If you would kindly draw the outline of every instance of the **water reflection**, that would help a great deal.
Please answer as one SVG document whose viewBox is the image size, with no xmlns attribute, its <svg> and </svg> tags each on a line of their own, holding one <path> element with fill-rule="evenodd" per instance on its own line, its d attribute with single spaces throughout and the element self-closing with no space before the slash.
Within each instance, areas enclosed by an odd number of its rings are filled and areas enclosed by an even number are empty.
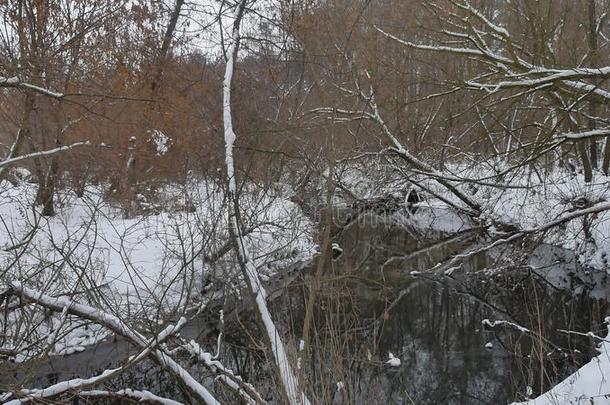
<svg viewBox="0 0 610 405">
<path fill-rule="evenodd" d="M 424 272 L 477 242 L 478 235 L 466 232 L 446 239 L 441 233 L 423 235 L 412 229 L 388 223 L 368 228 L 356 225 L 347 228 L 337 239 L 345 253 L 338 259 L 327 261 L 315 317 L 316 334 L 312 339 L 312 353 L 304 361 L 303 370 L 322 403 L 400 403 L 435 404 L 504 403 L 523 398 L 528 386 L 535 395 L 572 372 L 594 354 L 594 343 L 587 338 L 559 333 L 557 329 L 604 332 L 603 320 L 607 312 L 607 302 L 588 297 L 584 289 L 577 294 L 569 294 L 538 275 L 552 271 L 554 275 L 580 272 L 567 252 L 546 246 L 517 253 L 513 245 L 471 258 L 449 276 Z M 297 288 L 276 308 L 292 308 L 286 318 L 295 336 L 300 336 L 302 321 L 299 305 L 291 296 L 305 297 L 307 292 Z M 512 327 L 499 327 L 489 330 L 482 326 L 483 319 L 506 320 L 529 329 L 532 333 L 524 333 Z M 394 368 L 384 364 L 390 351 L 402 360 L 400 367 Z M 337 390 L 337 381 L 345 388 Z"/>
<path fill-rule="evenodd" d="M 560 333 L 559 328 L 605 335 L 605 327 L 602 322 L 608 311 L 606 275 L 581 269 L 569 251 L 546 246 L 520 247 L 508 246 L 471 257 L 458 270 L 431 272 L 426 270 L 483 241 L 479 233 L 464 231 L 450 236 L 437 231 L 421 232 L 394 222 L 380 222 L 378 217 L 350 224 L 335 237 L 344 252 L 335 260 L 327 259 L 314 315 L 314 325 L 310 352 L 298 352 L 301 377 L 307 382 L 313 402 L 324 404 L 500 404 L 523 398 L 529 387 L 534 396 L 569 374 L 595 354 L 594 343 L 589 338 Z M 227 331 L 221 355 L 224 364 L 254 384 L 270 403 L 279 403 L 269 361 L 257 347 L 263 347 L 251 313 L 246 305 L 232 318 L 227 316 Z M 60 379 L 90 376 L 117 365 L 137 350 L 122 340 L 104 342 L 82 353 L 52 359 L 7 373 L 1 380 L 5 386 L 29 381 L 28 386 L 48 386 L 47 378 Z M 272 303 L 271 312 L 293 348 L 297 347 L 302 334 L 305 304 L 316 266 L 315 262 L 308 273 L 294 283 Z M 109 388 L 148 389 L 164 396 L 184 400 L 175 381 L 146 361 L 109 383 Z M 214 319 L 200 319 L 184 328 L 183 336 L 197 338 L 206 349 L 215 348 Z M 219 383 L 193 359 L 183 358 L 190 372 L 228 404 L 236 400 L 213 388 Z M 483 319 L 508 321 L 532 331 L 525 333 L 511 327 L 484 328 Z M 398 368 L 386 364 L 390 352 L 402 360 Z M 206 316 L 217 315 L 218 311 L 209 311 Z"/>
</svg>

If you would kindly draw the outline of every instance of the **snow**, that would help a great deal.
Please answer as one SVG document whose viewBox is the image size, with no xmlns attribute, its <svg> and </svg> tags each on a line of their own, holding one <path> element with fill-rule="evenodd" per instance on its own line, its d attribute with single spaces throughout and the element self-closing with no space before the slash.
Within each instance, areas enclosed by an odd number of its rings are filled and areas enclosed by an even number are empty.
<svg viewBox="0 0 610 405">
<path fill-rule="evenodd" d="M 5 159 L 0 161 L 0 168 L 6 166 L 11 166 L 24 161 L 32 159 L 38 157 L 46 157 L 58 154 L 63 153 L 72 149 L 93 145 L 88 141 L 83 142 L 77 142 L 67 145 L 58 147 L 51 149 L 46 150 L 17 156 L 17 157 Z"/>
<path fill-rule="evenodd" d="M 227 171 L 229 208 L 229 223 L 234 241 L 238 246 L 236 253 L 250 289 L 254 295 L 259 316 L 265 330 L 273 357 L 281 379 L 283 389 L 290 404 L 301 404 L 306 405 L 310 403 L 304 392 L 299 389 L 298 382 L 281 337 L 273 321 L 266 302 L 266 292 L 261 282 L 258 271 L 249 248 L 243 241 L 241 225 L 236 218 L 241 214 L 236 193 L 235 165 L 234 163 L 233 148 L 236 137 L 233 126 L 231 95 L 232 80 L 238 53 L 240 37 L 240 24 L 246 4 L 246 0 L 241 0 L 238 4 L 231 37 L 232 41 L 228 48 L 223 85 L 223 114 L 225 149 L 225 162 Z"/>
<path fill-rule="evenodd" d="M 216 273 L 218 277 L 237 278 L 237 273 L 230 253 L 217 260 L 214 268 L 203 259 L 219 249 L 227 242 L 226 224 L 227 213 L 222 189 L 209 180 L 195 180 L 184 187 L 168 187 L 157 191 L 158 203 L 166 209 L 155 215 L 138 215 L 126 217 L 121 209 L 107 201 L 100 187 L 88 187 L 82 200 L 67 191 L 60 191 L 57 197 L 57 216 L 50 218 L 40 217 L 39 208 L 31 209 L 37 186 L 24 183 L 15 188 L 7 182 L 0 182 L 0 268 L 8 268 L 10 263 L 16 262 L 0 280 L 0 291 L 9 280 L 24 280 L 31 286 L 57 296 L 101 286 L 105 303 L 129 318 L 157 318 L 158 304 L 167 309 L 194 304 L 184 300 L 184 287 L 192 289 L 195 299 L 202 286 L 202 276 Z M 244 239 L 253 253 L 254 263 L 264 277 L 268 277 L 289 263 L 310 257 L 315 253 L 313 226 L 296 205 L 283 197 L 258 191 L 253 187 L 245 187 L 243 195 L 244 217 L 249 223 L 260 223 Z M 72 354 L 107 337 L 107 329 L 96 325 L 86 325 L 70 316 L 64 324 L 55 316 L 46 322 L 41 322 L 36 332 L 44 345 L 48 337 L 61 330 L 51 349 L 51 354 Z M 42 350 L 41 345 L 35 345 L 13 360 L 22 362 Z M 27 346 L 26 342 L 7 339 L 2 347 L 16 349 Z M 194 211 L 181 209 L 188 201 L 194 205 Z M 65 264 L 62 253 L 70 251 L 70 262 Z M 37 224 L 38 231 L 30 233 Z M 18 248 L 25 241 L 30 243 Z M 86 268 L 86 277 L 81 276 Z"/>
<path fill-rule="evenodd" d="M 13 87 L 26 89 L 34 91 L 54 98 L 63 98 L 64 94 L 40 87 L 23 81 L 17 76 L 11 77 L 0 77 L 0 87 Z"/>
<path fill-rule="evenodd" d="M 490 321 L 489 319 L 484 319 L 483 318 L 482 323 L 485 327 L 492 329 L 496 327 L 497 326 L 504 326 L 508 327 L 513 328 L 523 333 L 531 333 L 529 329 L 523 327 L 512 322 L 507 321 L 503 320 Z"/>
<path fill-rule="evenodd" d="M 231 89 L 234 70 L 234 62 L 237 57 L 239 42 L 239 25 L 235 25 L 232 36 L 232 41 L 227 51 L 228 59 L 225 68 L 225 73 L 223 83 L 223 119 L 224 129 L 225 151 L 225 165 L 227 169 L 227 177 L 229 180 L 229 192 L 233 194 L 236 190 L 236 184 L 234 172 L 233 147 L 236 137 L 233 127 L 231 105 Z"/>
<path fill-rule="evenodd" d="M 148 402 L 166 405 L 184 405 L 181 403 L 170 399 L 157 396 L 146 390 L 140 391 L 127 388 L 113 393 L 111 392 L 99 390 L 84 391 L 79 393 L 80 396 L 85 397 L 101 397 L 124 396 L 136 400 L 139 402 Z"/>
<path fill-rule="evenodd" d="M 457 3 L 457 6 L 466 10 L 478 18 L 482 21 L 491 29 L 501 36 L 508 39 L 510 35 L 506 29 L 492 22 L 484 16 L 484 14 L 466 2 L 465 4 Z"/>
<path fill-rule="evenodd" d="M 538 174 L 525 167 L 503 176 L 509 178 L 499 181 L 496 176 L 511 167 L 511 163 L 498 161 L 487 165 L 468 165 L 445 161 L 444 177 L 452 179 L 482 207 L 482 218 L 488 226 L 487 230 L 491 235 L 500 237 L 511 234 L 496 228 L 495 223 L 513 224 L 516 229 L 528 232 L 543 228 L 544 232 L 535 232 L 542 242 L 561 247 L 575 254 L 575 259 L 582 265 L 610 273 L 608 258 L 610 254 L 610 198 L 610 181 L 603 173 L 595 172 L 593 182 L 586 184 L 580 172 L 572 173 L 563 168 L 553 167 L 550 171 Z M 610 343 L 603 340 L 599 347 L 600 354 L 571 376 L 540 397 L 527 403 L 538 405 L 545 404 L 572 404 L 609 403 L 610 396 Z M 342 183 L 359 196 L 369 198 L 385 195 L 412 187 L 408 182 L 399 182 L 400 174 L 393 176 L 372 164 L 365 165 L 365 176 L 356 167 L 347 169 L 343 172 Z M 472 225 L 471 221 L 455 213 L 447 203 L 428 193 L 421 193 L 424 197 L 423 201 L 417 204 L 418 209 L 413 217 L 405 217 L 400 220 L 423 229 L 435 229 L 454 232 L 466 229 Z M 452 203 L 459 204 L 459 200 L 433 179 L 422 174 L 415 179 L 428 189 Z M 528 329 L 514 323 L 502 320 L 484 320 L 483 324 L 488 327 L 505 327 L 518 330 L 522 333 L 531 333 Z M 606 135 L 607 128 L 575 134 L 562 134 L 558 137 L 571 138 Z M 461 182 L 460 179 L 481 179 L 473 182 Z M 488 342 L 485 347 L 492 350 L 494 343 Z M 504 181 L 512 187 L 502 187 Z M 539 255 L 549 254 L 542 249 Z M 412 276 L 420 273 L 412 270 Z M 557 276 L 545 274 L 546 278 Z M 450 268 L 447 273 L 452 273 L 454 269 Z M 390 358 L 387 363 L 397 359 Z M 588 212 L 586 216 L 579 215 Z"/>
<path fill-rule="evenodd" d="M 213 369 L 220 375 L 219 378 L 228 386 L 236 392 L 241 395 L 244 400 L 248 403 L 254 404 L 263 402 L 262 398 L 260 395 L 252 385 L 244 382 L 240 376 L 234 374 L 232 370 L 226 368 L 209 353 L 202 350 L 199 344 L 192 340 L 182 347 L 200 361 L 207 367 Z M 247 389 L 247 392 L 243 389 Z"/>
<path fill-rule="evenodd" d="M 42 218 L 30 207 L 35 195 L 35 186 L 24 183 L 15 188 L 5 181 L 0 187 L 0 265 L 4 266 L 17 258 L 18 246 L 26 240 L 29 244 L 26 254 L 18 258 L 18 264 L 2 281 L 11 279 L 26 280 L 35 287 L 61 296 L 94 284 L 102 285 L 112 304 L 144 315 L 159 302 L 167 308 L 182 304 L 180 297 L 185 285 L 198 285 L 201 275 L 210 269 L 200 254 L 191 255 L 186 273 L 182 258 L 181 241 L 187 240 L 189 248 L 206 244 L 206 254 L 220 248 L 227 240 L 228 214 L 222 189 L 215 180 L 204 179 L 189 184 L 186 188 L 174 186 L 154 191 L 160 202 L 151 201 L 146 192 L 142 194 L 139 203 L 165 207 L 156 215 L 138 214 L 125 217 L 120 209 L 108 202 L 101 187 L 88 187 L 84 199 L 77 199 L 68 192 L 59 192 L 57 217 Z M 512 189 L 487 185 L 491 176 L 505 169 L 507 164 L 498 163 L 496 167 L 469 167 L 448 162 L 446 166 L 447 177 L 456 182 L 461 178 L 479 178 L 480 182 L 459 185 L 481 206 L 491 234 L 502 235 L 502 231 L 493 226 L 494 221 L 512 224 L 523 230 L 532 230 L 589 206 L 610 204 L 610 182 L 598 172 L 592 184 L 585 184 L 580 173 L 570 174 L 559 169 L 546 173 L 542 183 L 532 172 L 520 171 L 510 182 Z M 252 261 L 248 271 L 258 273 L 263 278 L 273 273 L 284 263 L 313 254 L 315 245 L 311 236 L 313 225 L 288 198 L 288 187 L 275 187 L 277 193 L 261 191 L 248 184 L 240 200 L 247 223 L 264 223 L 243 238 Z M 544 233 L 544 241 L 573 250 L 582 264 L 608 271 L 607 257 L 610 252 L 610 214 L 604 210 L 590 215 L 587 240 L 581 217 Z M 581 399 L 610 393 L 602 374 L 610 368 L 608 342 L 600 345 L 601 354 L 572 376 L 533 403 L 577 403 Z M 415 214 L 402 216 L 400 220 L 420 228 L 455 232 L 469 228 L 473 223 L 464 216 L 456 213 L 444 202 L 426 194 Z M 108 336 L 106 329 L 89 325 L 74 328 L 54 342 L 51 354 L 72 354 Z M 362 177 L 354 170 L 345 170 L 343 181 L 351 189 L 367 198 L 412 186 L 393 177 L 391 182 L 381 182 L 374 176 Z M 442 197 L 454 203 L 461 203 L 434 180 L 421 175 L 417 180 Z M 49 337 L 62 328 L 59 318 L 54 317 L 47 323 L 41 323 L 37 332 L 39 337 Z M 235 278 L 233 256 L 219 261 L 221 271 Z M 486 325 L 513 327 L 527 333 L 527 329 L 506 322 L 486 320 Z M 59 266 L 63 249 L 72 252 L 73 263 Z M 402 361 L 390 353 L 386 365 L 399 368 Z M 19 343 L 8 339 L 3 347 L 20 350 Z M 194 201 L 195 210 L 191 212 L 180 209 Z M 84 281 L 78 277 L 83 268 L 91 280 Z M 22 361 L 38 353 L 33 351 L 14 360 Z M 262 286 L 257 292 L 260 296 L 257 305 L 265 301 Z M 30 240 L 30 231 L 36 223 L 40 227 Z M 264 319 L 268 324 L 272 320 L 268 313 Z M 69 318 L 67 324 L 74 324 L 75 319 Z M 218 239 L 206 240 L 211 235 Z"/>
<path fill-rule="evenodd" d="M 510 187 L 502 187 L 502 182 L 496 181 L 496 186 L 472 183 L 461 186 L 462 190 L 471 189 L 472 197 L 482 208 L 481 218 L 486 220 L 489 232 L 494 232 L 493 223 L 511 224 L 521 230 L 530 231 L 546 225 L 560 218 L 567 218 L 578 210 L 590 206 L 607 203 L 610 199 L 610 180 L 601 173 L 596 171 L 593 182 L 586 184 L 581 173 L 570 173 L 559 167 L 548 173 L 544 173 L 541 181 L 535 172 L 522 168 L 510 174 Z M 572 220 L 546 231 L 542 236 L 543 242 L 562 247 L 576 252 L 580 264 L 600 270 L 610 271 L 606 257 L 610 254 L 610 212 L 607 210 L 587 215 L 588 225 L 584 226 L 583 217 Z M 509 167 L 508 163 L 498 162 L 493 166 L 470 166 L 452 163 L 447 164 L 446 171 L 450 176 L 461 178 L 481 179 L 486 182 Z M 432 215 L 437 215 L 443 209 L 448 211 L 447 225 L 446 229 L 451 231 L 451 224 L 461 224 L 455 228 L 467 228 L 469 223 L 467 219 L 462 219 L 443 202 L 432 197 L 418 205 L 428 207 Z M 432 179 L 421 180 L 432 191 L 453 203 L 459 204 L 459 200 Z M 416 216 L 424 214 L 417 211 Z"/>
<path fill-rule="evenodd" d="M 160 339 L 167 337 L 170 333 L 174 333 L 187 322 L 182 317 L 176 325 L 171 325 L 151 340 L 147 340 L 145 336 L 136 331 L 115 315 L 82 303 L 63 297 L 55 298 L 41 292 L 24 286 L 20 282 L 15 281 L 10 283 L 10 287 L 27 301 L 33 301 L 42 306 L 53 311 L 58 311 L 68 307 L 70 312 L 84 319 L 88 319 L 106 327 L 121 336 L 138 345 L 142 350 L 139 355 L 129 359 L 135 362 L 150 354 L 154 356 L 159 364 L 167 369 L 204 403 L 211 405 L 220 404 L 210 393 L 207 389 L 196 380 L 178 363 L 164 352 L 156 348 L 156 343 L 161 343 Z M 73 388 L 94 384 L 121 371 L 122 367 L 110 370 L 106 370 L 100 375 L 86 379 L 77 378 L 72 380 L 61 382 L 41 390 L 33 390 L 27 394 L 42 397 L 55 395 Z"/>
<path fill-rule="evenodd" d="M 555 386 L 549 391 L 535 399 L 520 403 L 521 404 L 535 405 L 578 404 L 599 404 L 608 403 L 610 396 L 610 342 L 604 340 L 599 347 L 600 354 L 573 374 Z M 610 318 L 606 318 L 606 323 L 610 323 Z"/>
<path fill-rule="evenodd" d="M 149 136 L 149 140 L 154 146 L 158 156 L 166 155 L 169 151 L 171 143 L 171 138 L 161 131 L 159 130 L 150 130 L 148 132 Z"/>
<path fill-rule="evenodd" d="M 209 405 L 220 405 L 220 402 L 217 401 L 207 389 L 196 380 L 183 368 L 171 358 L 161 351 L 157 350 L 155 353 L 157 358 L 160 362 L 162 364 L 173 371 L 174 375 L 178 376 L 183 384 L 187 386 L 191 392 L 195 393 L 203 402 Z"/>
<path fill-rule="evenodd" d="M 401 363 L 401 360 L 393 355 L 390 351 L 388 354 L 388 356 L 389 360 L 386 361 L 386 365 L 387 364 L 391 367 L 397 368 L 395 367 L 400 367 Z"/>
<path fill-rule="evenodd" d="M 18 178 L 22 181 L 28 181 L 31 177 L 32 179 L 32 174 L 28 169 L 21 167 L 17 167 L 11 170 L 11 172 Z"/>
</svg>

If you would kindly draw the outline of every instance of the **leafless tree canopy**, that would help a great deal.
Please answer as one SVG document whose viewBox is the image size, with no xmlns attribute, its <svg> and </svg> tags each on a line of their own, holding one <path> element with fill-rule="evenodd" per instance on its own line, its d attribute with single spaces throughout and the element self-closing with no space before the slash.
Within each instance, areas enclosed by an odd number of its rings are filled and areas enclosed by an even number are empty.
<svg viewBox="0 0 610 405">
<path fill-rule="evenodd" d="M 397 398 L 385 388 L 374 392 L 372 382 L 402 367 L 399 353 L 379 353 L 383 326 L 402 299 L 424 283 L 454 282 L 455 274 L 515 277 L 517 270 L 540 276 L 539 249 L 566 249 L 587 275 L 607 275 L 610 243 L 610 0 L 98 0 L 0 0 L 0 403 L 137 402 L 165 404 L 192 403 L 360 403 L 373 395 L 381 402 Z M 382 280 L 366 286 L 386 285 L 395 266 L 410 279 L 408 287 L 397 281 L 398 295 L 385 299 L 383 313 L 369 316 L 354 297 L 363 292 L 350 284 L 379 263 Z M 534 353 L 558 346 L 542 333 L 508 318 L 482 323 L 488 330 L 509 329 L 531 338 Z M 540 372 L 509 399 L 527 399 L 550 389 L 562 374 L 545 375 L 551 369 L 541 353 Z M 565 336 L 594 338 L 608 351 L 607 339 L 571 324 L 557 327 Z M 497 302 L 468 293 L 487 310 L 498 310 Z M 393 236 L 414 230 L 396 253 Z M 402 229 L 377 236 L 379 222 Z M 96 349 L 109 360 L 69 360 L 84 359 Z M 66 361 L 59 371 L 53 372 L 53 361 Z M 388 255 L 370 261 L 379 248 Z M 360 347 L 355 336 L 371 342 Z M 147 369 L 162 377 L 146 378 Z"/>
</svg>

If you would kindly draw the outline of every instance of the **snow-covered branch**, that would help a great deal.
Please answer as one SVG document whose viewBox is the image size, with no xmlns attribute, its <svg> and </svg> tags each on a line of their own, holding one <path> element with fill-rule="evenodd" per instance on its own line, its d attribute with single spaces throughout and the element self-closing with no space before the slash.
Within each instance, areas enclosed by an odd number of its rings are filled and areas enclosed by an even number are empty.
<svg viewBox="0 0 610 405">
<path fill-rule="evenodd" d="M 69 313 L 94 322 L 103 326 L 134 343 L 145 350 L 149 345 L 149 341 L 141 334 L 131 328 L 117 316 L 109 314 L 98 309 L 62 297 L 58 298 L 51 297 L 40 292 L 24 286 L 18 282 L 12 282 L 9 286 L 13 291 L 24 299 L 37 304 L 54 311 L 61 312 L 64 308 L 68 308 Z M 189 391 L 193 395 L 205 404 L 220 404 L 206 388 L 197 381 L 181 366 L 174 360 L 164 352 L 158 349 L 153 349 L 150 354 L 161 366 L 173 374 Z"/>
<path fill-rule="evenodd" d="M 9 78 L 0 76 L 0 87 L 9 88 L 17 88 L 17 89 L 33 91 L 56 99 L 62 99 L 65 95 L 62 93 L 57 92 L 23 81 L 17 77 L 11 77 Z"/>
<path fill-rule="evenodd" d="M 610 128 L 602 128 L 598 129 L 587 131 L 572 133 L 564 133 L 555 135 L 554 138 L 560 139 L 573 140 L 577 140 L 594 138 L 610 136 Z"/>
<path fill-rule="evenodd" d="M 530 75 L 539 75 L 544 74 L 545 76 L 538 78 L 526 79 L 520 80 L 516 79 L 487 84 L 474 81 L 466 81 L 470 87 L 482 89 L 489 91 L 497 91 L 502 89 L 527 87 L 528 88 L 536 88 L 547 84 L 561 81 L 565 81 L 573 87 L 586 90 L 586 84 L 572 81 L 576 79 L 599 78 L 604 79 L 610 77 L 610 66 L 596 69 L 590 69 L 578 68 L 562 70 L 533 70 Z"/>
<path fill-rule="evenodd" d="M 98 390 L 82 391 L 78 393 L 79 397 L 95 399 L 96 398 L 113 398 L 120 399 L 124 398 L 140 402 L 162 405 L 184 405 L 181 403 L 171 399 L 158 396 L 148 391 L 133 390 L 128 388 L 114 392 L 108 391 Z"/>
<path fill-rule="evenodd" d="M 506 29 L 492 22 L 487 18 L 480 11 L 473 7 L 467 2 L 462 3 L 458 2 L 454 2 L 455 5 L 460 8 L 467 11 L 481 21 L 494 32 L 504 38 L 509 38 L 510 36 Z"/>
<path fill-rule="evenodd" d="M 362 95 L 362 97 L 372 112 L 364 111 L 353 111 L 337 108 L 323 107 L 310 110 L 310 113 L 323 114 L 333 114 L 348 115 L 372 121 L 380 127 L 383 133 L 390 141 L 393 146 L 389 149 L 422 174 L 430 175 L 440 184 L 446 188 L 462 201 L 469 208 L 465 211 L 471 211 L 471 214 L 477 216 L 480 212 L 480 207 L 478 203 L 460 191 L 455 185 L 451 184 L 452 181 L 463 181 L 455 177 L 447 176 L 440 172 L 430 165 L 415 156 L 396 138 L 383 119 L 379 108 L 375 100 L 374 93 L 371 88 L 371 93 L 368 95 Z"/>
<path fill-rule="evenodd" d="M 497 47 L 490 46 L 477 31 L 471 27 L 471 32 L 458 33 L 454 32 L 444 32 L 448 35 L 458 37 L 471 44 L 478 44 L 474 47 L 469 47 L 420 44 L 402 39 L 375 26 L 376 30 L 386 37 L 407 47 L 414 49 L 432 52 L 448 53 L 476 58 L 489 65 L 493 74 L 503 72 L 509 80 L 482 82 L 478 80 L 466 80 L 466 85 L 471 88 L 493 92 L 503 89 L 518 88 L 530 88 L 538 90 L 546 89 L 549 84 L 561 87 L 566 90 L 592 95 L 605 102 L 610 101 L 610 92 L 593 84 L 587 83 L 584 79 L 607 79 L 610 75 L 610 66 L 595 68 L 584 68 L 578 67 L 566 69 L 550 69 L 527 61 L 516 55 L 514 50 L 515 46 L 508 31 L 504 28 L 492 22 L 481 12 L 468 3 L 452 2 L 458 7 L 483 22 L 488 29 L 492 38 L 500 40 L 504 47 L 494 51 Z M 468 19 L 464 18 L 462 22 L 467 23 Z M 501 53 L 510 55 L 506 56 Z"/>
<path fill-rule="evenodd" d="M 397 42 L 410 48 L 427 51 L 438 52 L 445 52 L 464 55 L 469 56 L 481 57 L 485 57 L 486 55 L 483 51 L 473 48 L 456 47 L 452 47 L 437 45 L 433 45 L 419 44 L 412 42 L 404 40 L 394 35 L 387 32 L 376 26 L 375 25 L 375 29 L 388 38 L 393 40 Z M 502 58 L 505 63 L 511 63 L 512 61 L 506 58 Z"/>
<path fill-rule="evenodd" d="M 488 319 L 483 319 L 482 322 L 483 326 L 492 329 L 498 326 L 503 326 L 512 328 L 517 330 L 523 333 L 530 333 L 532 332 L 528 329 L 522 326 L 512 322 L 504 320 L 499 320 L 491 321 Z"/>
<path fill-rule="evenodd" d="M 26 160 L 38 158 L 45 158 L 51 156 L 74 149 L 80 147 L 93 145 L 88 140 L 83 142 L 78 142 L 68 145 L 55 148 L 48 150 L 43 151 L 35 152 L 6 159 L 0 162 L 0 168 L 13 165 Z"/>
<path fill-rule="evenodd" d="M 500 238 L 495 239 L 490 243 L 482 247 L 467 251 L 467 252 L 453 256 L 449 261 L 439 264 L 431 270 L 435 270 L 441 267 L 453 267 L 460 261 L 473 256 L 490 250 L 499 246 L 517 241 L 529 235 L 537 235 L 577 218 L 610 210 L 610 201 L 604 201 L 587 208 L 576 210 L 566 213 L 551 221 L 549 221 L 539 226 L 525 229 L 514 232 Z"/>
<path fill-rule="evenodd" d="M 181 347 L 194 356 L 208 368 L 212 370 L 216 374 L 218 374 L 221 381 L 243 398 L 246 403 L 251 404 L 264 404 L 265 402 L 259 392 L 250 384 L 243 381 L 241 377 L 234 374 L 231 370 L 226 368 L 218 360 L 214 360 L 212 354 L 202 350 L 199 344 L 192 340 Z"/>
<path fill-rule="evenodd" d="M 240 24 L 246 8 L 247 0 L 241 0 L 238 5 L 231 35 L 231 43 L 228 50 L 223 86 L 223 114 L 225 149 L 225 159 L 228 188 L 228 196 L 231 206 L 229 213 L 229 231 L 240 267 L 255 301 L 258 316 L 265 333 L 266 340 L 274 359 L 285 397 L 291 405 L 302 404 L 310 404 L 304 392 L 300 390 L 297 378 L 292 365 L 289 360 L 284 343 L 273 321 L 266 302 L 266 292 L 259 277 L 257 269 L 243 239 L 240 221 L 240 212 L 235 175 L 235 167 L 233 149 L 236 137 L 233 127 L 231 90 L 240 41 Z"/>
<path fill-rule="evenodd" d="M 58 396 L 70 391 L 79 391 L 91 386 L 97 385 L 103 382 L 115 377 L 133 365 L 146 358 L 154 348 L 160 344 L 173 334 L 177 333 L 186 323 L 186 319 L 182 318 L 174 325 L 170 325 L 162 331 L 154 338 L 149 340 L 147 347 L 140 353 L 136 356 L 130 357 L 124 365 L 113 369 L 109 369 L 96 376 L 84 379 L 78 378 L 66 381 L 62 381 L 48 387 L 41 389 L 26 389 L 16 393 L 20 398 L 7 402 L 7 404 L 13 405 L 17 405 L 28 402 L 32 400 L 39 400 Z M 64 311 L 68 308 L 69 307 L 64 307 Z"/>
</svg>

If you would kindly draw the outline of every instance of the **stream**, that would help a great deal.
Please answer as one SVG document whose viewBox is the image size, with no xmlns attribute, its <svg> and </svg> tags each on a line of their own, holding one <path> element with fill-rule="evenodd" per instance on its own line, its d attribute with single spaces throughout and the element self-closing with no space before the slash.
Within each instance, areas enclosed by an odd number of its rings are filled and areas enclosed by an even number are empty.
<svg viewBox="0 0 610 405">
<path fill-rule="evenodd" d="M 479 235 L 469 231 L 447 236 L 440 232 L 423 232 L 390 222 L 382 223 L 372 218 L 343 230 L 338 240 L 343 252 L 339 258 L 327 264 L 316 314 L 321 351 L 314 350 L 312 364 L 327 364 L 319 367 L 320 382 L 339 381 L 347 388 L 341 396 L 344 403 L 415 404 L 497 404 L 526 399 L 528 391 L 534 397 L 569 375 L 596 354 L 594 341 L 590 338 L 564 333 L 558 330 L 591 331 L 604 337 L 607 331 L 603 322 L 608 313 L 607 298 L 610 294 L 605 273 L 581 268 L 571 251 L 547 245 L 528 247 L 510 245 L 468 258 L 458 270 L 429 273 L 428 269 L 481 242 Z M 298 307 L 298 298 L 306 293 L 299 291 L 286 295 L 284 307 Z M 298 337 L 302 318 L 297 311 L 293 311 L 293 330 Z M 401 367 L 389 367 L 386 363 L 390 352 L 401 360 Z M 482 323 L 486 321 L 507 321 L 517 326 L 504 325 L 488 328 Z M 323 403 L 338 399 L 337 390 L 330 386 Z M 532 333 L 523 333 L 518 327 L 528 328 Z"/>
<path fill-rule="evenodd" d="M 424 231 L 368 214 L 370 221 L 356 221 L 335 234 L 336 258 L 327 258 L 314 311 L 310 351 L 297 353 L 300 369 L 318 404 L 501 404 L 536 396 L 573 372 L 596 355 L 594 339 L 560 331 L 592 332 L 605 337 L 610 292 L 605 273 L 582 268 L 571 251 L 547 245 L 525 246 L 507 245 L 467 258 L 459 268 L 429 272 L 436 264 L 482 242 L 483 238 L 477 231 L 446 232 Z M 65 378 L 86 377 L 119 363 L 135 351 L 126 341 L 109 339 L 82 352 L 25 364 L 0 374 L 0 388 L 23 380 L 40 387 Z M 232 333 L 225 339 L 222 356 L 226 365 L 254 384 L 269 401 L 277 403 L 277 394 L 272 383 L 270 367 L 261 351 L 252 348 L 252 336 L 242 328 L 251 313 L 243 310 L 235 315 L 234 327 L 244 333 Z M 287 285 L 271 304 L 271 312 L 293 347 L 298 348 L 310 284 L 318 267 L 317 258 Z M 114 382 L 117 388 L 145 388 L 158 394 L 179 399 L 180 393 L 174 382 L 149 363 L 142 363 Z M 182 334 L 198 339 L 210 351 L 214 351 L 216 334 L 200 332 L 209 326 L 209 321 L 195 320 Z M 189 368 L 212 388 L 217 383 L 192 360 Z M 401 360 L 399 366 L 388 365 L 389 353 Z M 490 327 L 495 320 L 510 322 Z"/>
</svg>

